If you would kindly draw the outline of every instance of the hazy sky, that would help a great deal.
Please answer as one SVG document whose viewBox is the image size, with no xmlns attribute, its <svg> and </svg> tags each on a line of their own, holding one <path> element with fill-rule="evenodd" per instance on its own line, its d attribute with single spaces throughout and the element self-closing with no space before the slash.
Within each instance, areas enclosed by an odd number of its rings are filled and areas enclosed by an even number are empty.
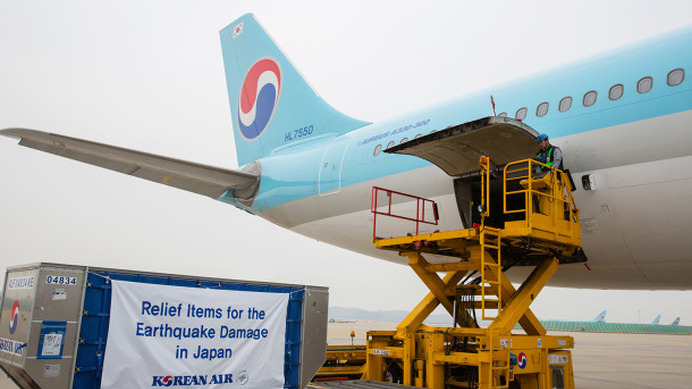
<svg viewBox="0 0 692 389">
<path fill-rule="evenodd" d="M 479 2 L 349 1 L 345 2 L 261 1 L 4 1 L 0 2 L 0 127 L 34 128 L 227 168 L 237 167 L 218 31 L 242 14 L 253 11 L 318 93 L 335 107 L 352 116 L 373 122 L 692 23 L 692 1 L 505 1 Z M 411 309 L 427 291 L 409 268 L 362 256 L 294 234 L 229 206 L 208 198 L 17 146 L 13 139 L 0 138 L 0 268 L 39 261 L 49 261 L 174 273 L 329 286 L 331 305 L 377 309 Z M 649 321 L 661 312 L 664 324 L 681 315 L 683 324 L 692 324 L 692 292 L 601 291 L 548 288 L 532 306 L 540 318 L 590 319 L 605 308 L 611 321 Z"/>
</svg>

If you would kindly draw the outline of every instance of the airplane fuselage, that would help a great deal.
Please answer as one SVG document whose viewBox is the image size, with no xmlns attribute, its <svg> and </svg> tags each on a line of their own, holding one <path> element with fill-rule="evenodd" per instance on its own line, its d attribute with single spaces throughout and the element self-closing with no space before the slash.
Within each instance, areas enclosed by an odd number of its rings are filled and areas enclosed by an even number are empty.
<svg viewBox="0 0 692 389">
<path fill-rule="evenodd" d="M 440 230 L 462 229 L 454 190 L 453 179 L 437 167 L 419 158 L 385 153 L 381 150 L 409 139 L 489 115 L 491 111 L 490 95 L 494 96 L 498 111 L 519 117 L 523 107 L 527 112 L 524 122 L 537 130 L 551 135 L 551 142 L 563 150 L 566 168 L 570 169 L 577 184 L 574 195 L 581 212 L 583 247 L 589 259 L 588 268 L 581 264 L 562 266 L 550 285 L 602 288 L 692 289 L 692 243 L 688 238 L 692 221 L 692 202 L 687 198 L 692 189 L 692 87 L 683 70 L 692 68 L 692 33 L 690 29 L 574 65 L 561 68 L 508 85 L 489 89 L 446 103 L 335 136 L 311 136 L 312 123 L 308 121 L 299 129 L 285 129 L 285 146 L 260 160 L 262 179 L 259 191 L 249 210 L 274 223 L 309 237 L 378 258 L 405 264 L 404 259 L 394 254 L 377 250 L 372 245 L 371 187 L 378 186 L 433 199 L 440 205 Z M 580 182 L 586 174 L 596 186 L 586 191 Z M 227 194 L 219 200 L 234 202 Z"/>
</svg>

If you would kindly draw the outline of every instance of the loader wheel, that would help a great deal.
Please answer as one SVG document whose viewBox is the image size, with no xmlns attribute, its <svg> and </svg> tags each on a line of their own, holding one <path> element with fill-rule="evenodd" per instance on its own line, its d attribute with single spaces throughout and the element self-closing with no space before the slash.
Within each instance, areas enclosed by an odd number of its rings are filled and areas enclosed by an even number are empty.
<svg viewBox="0 0 692 389">
<path fill-rule="evenodd" d="M 392 362 L 386 367 L 383 373 L 383 377 L 382 378 L 383 382 L 392 383 L 396 383 L 400 384 L 403 380 L 403 373 L 402 369 L 396 362 Z"/>
</svg>

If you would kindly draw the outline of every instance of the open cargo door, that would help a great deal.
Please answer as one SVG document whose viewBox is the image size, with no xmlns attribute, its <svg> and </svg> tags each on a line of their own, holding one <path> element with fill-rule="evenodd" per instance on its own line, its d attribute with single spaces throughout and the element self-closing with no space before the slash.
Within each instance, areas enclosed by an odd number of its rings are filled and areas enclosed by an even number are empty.
<svg viewBox="0 0 692 389">
<path fill-rule="evenodd" d="M 453 177 L 455 194 L 460 216 L 465 228 L 469 228 L 474 222 L 478 222 L 480 217 L 473 205 L 479 203 L 480 186 L 479 159 L 481 155 L 488 156 L 494 168 L 501 168 L 509 162 L 533 157 L 538 150 L 537 139 L 538 132 L 522 122 L 510 118 L 491 116 L 450 127 L 387 149 L 384 152 L 417 156 L 434 164 Z M 491 207 L 502 207 L 502 182 L 495 177 L 491 182 Z M 486 220 L 491 225 L 500 225 L 501 220 Z"/>
<path fill-rule="evenodd" d="M 465 173 L 478 170 L 478 162 L 481 155 L 488 156 L 495 166 L 503 166 L 509 162 L 532 157 L 537 151 L 537 131 L 522 122 L 506 117 L 490 116 L 444 129 L 416 139 L 411 140 L 384 150 L 388 153 L 406 154 L 416 156 L 427 160 L 439 167 L 451 176 L 459 176 Z"/>
</svg>

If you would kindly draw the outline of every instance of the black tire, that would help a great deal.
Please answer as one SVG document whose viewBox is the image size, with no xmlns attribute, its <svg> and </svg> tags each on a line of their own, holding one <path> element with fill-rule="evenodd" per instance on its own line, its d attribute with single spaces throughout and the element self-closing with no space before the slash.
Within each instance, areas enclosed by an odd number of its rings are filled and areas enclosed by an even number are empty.
<svg viewBox="0 0 692 389">
<path fill-rule="evenodd" d="M 383 373 L 382 381 L 389 383 L 397 383 L 399 384 L 403 382 L 403 369 L 398 363 L 394 362 L 390 362 L 386 367 Z"/>
</svg>

